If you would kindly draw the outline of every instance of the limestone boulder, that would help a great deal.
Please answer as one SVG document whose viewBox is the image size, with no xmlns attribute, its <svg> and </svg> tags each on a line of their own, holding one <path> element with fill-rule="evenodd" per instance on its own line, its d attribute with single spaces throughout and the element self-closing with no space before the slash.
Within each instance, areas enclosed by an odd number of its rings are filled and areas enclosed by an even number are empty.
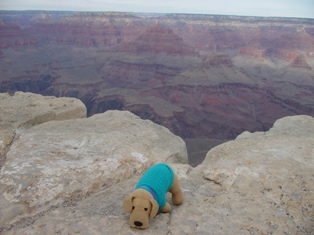
<svg viewBox="0 0 314 235">
<path fill-rule="evenodd" d="M 86 107 L 80 100 L 72 98 L 59 98 L 48 96 L 44 96 L 31 93 L 17 92 L 12 96 L 7 93 L 0 93 L 0 167 L 8 147 L 12 142 L 15 136 L 31 126 L 53 120 L 61 120 L 86 117 Z"/>
<path fill-rule="evenodd" d="M 238 234 L 243 234 L 243 230 L 255 234 L 314 234 L 314 118 L 309 116 L 293 116 L 278 120 L 270 130 L 265 132 L 250 133 L 246 132 L 238 136 L 236 140 L 228 142 L 209 151 L 203 163 L 195 170 L 205 179 L 224 191 L 220 196 L 211 201 L 217 211 L 217 205 L 221 206 L 221 214 L 230 219 L 226 224 Z"/>
<path fill-rule="evenodd" d="M 176 162 L 187 163 L 188 159 L 185 143 L 181 138 L 174 135 L 167 129 L 148 120 L 143 120 L 128 111 L 109 111 L 102 114 L 95 115 L 89 118 L 60 121 L 51 121 L 33 127 L 22 133 L 12 145 L 6 156 L 6 160 L 0 172 L 0 210 L 5 216 L 0 217 L 0 227 L 4 227 L 24 218 L 47 210 L 52 207 L 65 203 L 74 198 L 81 198 L 103 188 L 109 188 L 133 176 L 136 172 L 141 173 L 152 164 L 160 161 L 169 163 Z M 111 195 L 113 200 L 117 195 Z"/>
<path fill-rule="evenodd" d="M 314 118 L 307 116 L 295 116 L 281 119 L 276 122 L 273 128 L 266 132 L 250 133 L 246 132 L 240 135 L 237 139 L 218 146 L 208 152 L 206 159 L 202 164 L 195 168 L 185 164 L 170 164 L 178 175 L 184 196 L 184 203 L 180 206 L 174 206 L 171 214 L 158 214 L 150 223 L 150 227 L 144 231 L 130 228 L 128 222 L 129 214 L 125 213 L 122 206 L 124 197 L 133 191 L 135 185 L 142 173 L 138 171 L 127 179 L 101 187 L 93 193 L 83 198 L 70 198 L 66 203 L 60 204 L 41 214 L 21 220 L 10 229 L 3 230 L 3 234 L 135 234 L 194 234 L 198 235 L 213 234 L 217 235 L 240 234 L 300 234 L 304 235 L 314 234 L 314 148 Z M 134 155 L 131 161 L 140 163 Z M 132 164 L 126 162 L 130 169 Z"/>
</svg>

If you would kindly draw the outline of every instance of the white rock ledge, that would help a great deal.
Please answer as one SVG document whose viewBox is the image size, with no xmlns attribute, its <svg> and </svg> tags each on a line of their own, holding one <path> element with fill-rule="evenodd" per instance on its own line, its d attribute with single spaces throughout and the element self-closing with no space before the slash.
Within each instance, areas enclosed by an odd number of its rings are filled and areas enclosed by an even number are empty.
<svg viewBox="0 0 314 235">
<path fill-rule="evenodd" d="M 172 134 L 169 130 L 150 121 L 141 119 L 128 111 L 110 111 L 95 115 L 89 118 L 60 121 L 51 121 L 33 127 L 24 132 L 20 136 L 12 145 L 6 156 L 6 160 L 0 172 L 0 209 L 5 215 L 0 218 L 0 228 L 22 217 L 37 213 L 48 209 L 63 202 L 68 198 L 85 195 L 100 189 L 104 186 L 108 187 L 133 176 L 135 172 L 142 172 L 152 164 L 161 161 L 170 163 L 175 162 L 187 163 L 188 159 L 185 143 L 182 139 Z"/>
<path fill-rule="evenodd" d="M 32 127 L 21 134 L 8 151 L 6 159 L 0 172 L 0 232 L 7 235 L 28 234 L 172 234 L 218 235 L 239 234 L 294 234 L 303 235 L 314 234 L 314 118 L 309 116 L 296 116 L 280 118 L 268 132 L 243 133 L 237 139 L 218 146 L 209 151 L 203 163 L 194 169 L 187 164 L 187 156 L 184 142 L 165 128 L 139 118 L 129 112 L 112 111 L 89 118 L 61 121 L 53 121 Z M 145 169 L 158 160 L 170 163 L 178 175 L 184 195 L 184 204 L 174 208 L 171 214 L 160 214 L 152 220 L 148 229 L 143 231 L 130 228 L 128 222 L 129 215 L 123 211 L 122 204 L 124 197 L 133 191 L 136 183 Z"/>
</svg>

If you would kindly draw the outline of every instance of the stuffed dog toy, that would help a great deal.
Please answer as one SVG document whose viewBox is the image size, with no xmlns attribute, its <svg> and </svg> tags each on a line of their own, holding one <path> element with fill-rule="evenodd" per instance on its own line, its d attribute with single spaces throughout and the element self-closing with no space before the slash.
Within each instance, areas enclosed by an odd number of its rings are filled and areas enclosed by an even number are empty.
<svg viewBox="0 0 314 235">
<path fill-rule="evenodd" d="M 164 163 L 156 164 L 149 168 L 136 185 L 135 190 L 131 195 L 127 196 L 124 200 L 123 206 L 125 211 L 131 214 L 130 216 L 129 223 L 131 227 L 142 229 L 148 228 L 149 224 L 149 220 L 155 217 L 158 212 L 167 213 L 171 211 L 172 209 L 170 205 L 166 200 L 166 193 L 169 191 L 172 195 L 172 201 L 174 205 L 178 205 L 182 204 L 183 199 L 183 195 L 179 183 L 177 175 L 173 171 L 171 167 Z"/>
</svg>

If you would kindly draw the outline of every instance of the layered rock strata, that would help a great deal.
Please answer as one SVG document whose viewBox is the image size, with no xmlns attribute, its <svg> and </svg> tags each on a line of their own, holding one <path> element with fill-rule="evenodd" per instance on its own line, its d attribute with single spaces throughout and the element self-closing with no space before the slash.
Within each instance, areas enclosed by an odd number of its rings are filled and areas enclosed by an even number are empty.
<svg viewBox="0 0 314 235">
<path fill-rule="evenodd" d="M 29 91 L 46 95 L 74 97 L 82 100 L 87 107 L 89 116 L 98 113 L 113 109 L 128 110 L 145 119 L 149 119 L 168 128 L 174 133 L 184 138 L 211 138 L 223 140 L 233 139 L 243 131 L 267 131 L 277 119 L 289 115 L 314 115 L 313 99 L 314 35 L 313 19 L 278 18 L 268 17 L 248 17 L 176 14 L 153 14 L 73 12 L 12 12 L 0 11 L 0 71 L 0 92 Z"/>
</svg>

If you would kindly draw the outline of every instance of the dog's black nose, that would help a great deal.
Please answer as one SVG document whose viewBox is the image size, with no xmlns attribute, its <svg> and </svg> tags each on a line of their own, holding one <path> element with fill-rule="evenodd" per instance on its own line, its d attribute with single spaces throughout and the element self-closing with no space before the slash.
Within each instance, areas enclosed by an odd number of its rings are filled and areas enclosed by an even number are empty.
<svg viewBox="0 0 314 235">
<path fill-rule="evenodd" d="M 143 225 L 141 222 L 137 221 L 135 221 L 134 224 L 135 226 L 139 227 Z"/>
</svg>

